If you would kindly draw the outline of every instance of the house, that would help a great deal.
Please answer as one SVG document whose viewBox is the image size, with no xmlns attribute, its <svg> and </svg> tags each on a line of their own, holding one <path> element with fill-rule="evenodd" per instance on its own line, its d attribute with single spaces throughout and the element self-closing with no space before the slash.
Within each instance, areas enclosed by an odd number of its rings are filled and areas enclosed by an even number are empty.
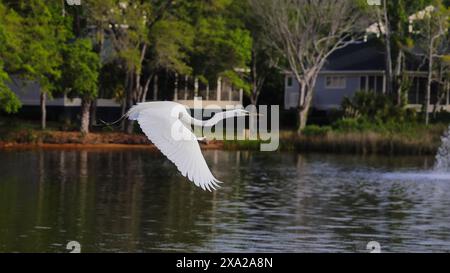
<svg viewBox="0 0 450 273">
<path fill-rule="evenodd" d="M 220 77 L 211 85 L 202 83 L 196 78 L 185 76 L 181 77 L 163 74 L 159 77 L 155 77 L 150 86 L 150 89 L 146 97 L 146 101 L 165 100 L 172 100 L 180 103 L 192 109 L 199 107 L 212 110 L 224 109 L 227 107 L 240 107 L 243 102 L 243 90 L 234 88 L 230 83 Z M 39 117 L 40 105 L 40 93 L 41 89 L 39 83 L 32 81 L 22 79 L 16 76 L 12 76 L 8 86 L 19 98 L 23 106 L 19 113 L 20 117 L 33 118 Z M 81 98 L 71 98 L 62 92 L 47 99 L 47 115 L 49 120 L 76 119 L 80 112 L 81 102 Z M 122 114 L 122 104 L 112 98 L 103 98 L 101 97 L 97 99 L 97 118 L 107 120 L 113 120 L 119 118 Z M 202 99 L 201 104 L 194 103 L 194 99 Z"/>
<path fill-rule="evenodd" d="M 352 97 L 357 91 L 362 91 L 382 93 L 386 93 L 385 52 L 384 47 L 378 39 L 372 39 L 368 39 L 369 35 L 374 35 L 379 38 L 385 30 L 384 26 L 374 23 L 367 28 L 364 42 L 350 45 L 333 53 L 327 60 L 325 65 L 319 73 L 315 88 L 315 92 L 312 103 L 313 108 L 320 111 L 328 111 L 334 109 L 339 109 L 342 102 L 345 97 Z M 408 107 L 420 110 L 425 101 L 427 81 L 426 65 L 416 56 L 410 55 L 406 63 L 406 69 L 405 74 L 409 80 L 410 84 L 407 96 L 408 103 Z M 284 106 L 285 110 L 297 108 L 299 96 L 299 85 L 291 72 L 285 72 L 285 81 Z M 450 111 L 450 97 L 449 90 L 446 91 L 439 107 L 435 109 L 435 105 L 438 100 L 438 87 L 436 83 L 432 83 L 430 98 L 430 104 L 427 108 L 427 111 L 442 110 Z M 408 17 L 409 21 L 409 32 L 414 33 L 414 22 L 422 19 L 434 10 L 434 6 L 429 6 L 424 9 Z"/>
<path fill-rule="evenodd" d="M 329 57 L 326 63 L 320 73 L 316 82 L 315 91 L 312 103 L 313 108 L 326 111 L 339 108 L 344 97 L 350 97 L 360 90 L 367 91 L 371 90 L 380 93 L 385 93 L 385 86 L 386 78 L 384 70 L 384 56 L 382 46 L 373 40 L 366 43 L 354 44 L 337 51 Z M 285 87 L 284 108 L 289 109 L 296 108 L 298 104 L 299 94 L 299 84 L 295 79 L 291 72 L 285 72 Z"/>
<path fill-rule="evenodd" d="M 316 83 L 314 96 L 312 103 L 312 108 L 321 111 L 329 111 L 333 109 L 339 109 L 342 102 L 345 97 L 352 97 L 357 91 L 362 91 L 382 93 L 386 93 L 385 55 L 383 45 L 378 41 L 374 39 L 368 41 L 368 42 L 350 45 L 333 53 L 328 59 L 322 70 L 320 72 Z M 407 64 L 406 74 L 410 81 L 410 85 L 407 96 L 408 102 L 408 107 L 420 110 L 425 100 L 427 79 L 426 66 L 421 66 L 419 62 L 411 56 L 410 60 Z M 298 104 L 299 92 L 299 85 L 295 78 L 291 72 L 285 72 L 285 79 L 284 108 L 287 110 L 296 108 Z M 430 112 L 434 110 L 434 105 L 438 98 L 438 88 L 436 84 L 432 84 L 430 100 L 430 105 L 427 107 Z M 442 102 L 437 110 L 443 110 L 450 111 L 450 98 L 448 90 Z"/>
<path fill-rule="evenodd" d="M 18 114 L 23 117 L 35 119 L 40 117 L 40 96 L 41 88 L 38 82 L 29 80 L 22 79 L 17 76 L 11 76 L 11 81 L 7 83 L 8 87 L 15 93 L 22 103 L 22 107 Z M 65 93 L 57 93 L 52 97 L 47 99 L 46 105 L 47 111 L 47 116 L 49 120 L 54 120 L 75 119 L 80 112 L 81 98 L 69 98 Z M 121 105 L 113 99 L 99 98 L 97 101 L 97 110 L 100 114 L 99 118 L 103 118 L 111 116 L 116 117 L 120 117 L 120 109 Z"/>
</svg>

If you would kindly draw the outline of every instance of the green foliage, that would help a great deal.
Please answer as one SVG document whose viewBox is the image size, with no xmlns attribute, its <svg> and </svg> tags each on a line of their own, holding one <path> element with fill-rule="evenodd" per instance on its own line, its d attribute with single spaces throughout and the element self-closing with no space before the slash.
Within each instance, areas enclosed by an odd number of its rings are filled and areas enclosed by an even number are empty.
<svg viewBox="0 0 450 273">
<path fill-rule="evenodd" d="M 235 87 L 239 89 L 243 89 L 244 92 L 249 92 L 251 87 L 249 83 L 239 75 L 236 71 L 232 70 L 228 70 L 222 73 L 221 72 L 221 76 L 229 80 Z"/>
<path fill-rule="evenodd" d="M 20 52 L 21 48 L 22 30 L 21 26 L 23 19 L 13 10 L 7 7 L 0 2 L 0 58 L 8 71 L 18 70 L 21 63 L 21 57 Z"/>
<path fill-rule="evenodd" d="M 448 42 L 449 44 L 448 31 L 450 28 L 450 7 L 446 6 L 443 0 L 429 0 L 425 2 L 434 7 L 434 10 L 425 12 L 425 16 L 421 19 L 414 21 L 414 32 L 411 37 L 415 52 L 412 54 L 416 54 L 417 51 L 428 58 L 429 51 L 437 55 L 444 55 L 448 53 Z"/>
<path fill-rule="evenodd" d="M 418 122 L 418 118 L 414 110 L 405 108 L 397 105 L 393 103 L 394 99 L 387 95 L 361 91 L 356 93 L 352 98 L 345 98 L 342 104 L 342 108 L 344 112 L 343 118 L 333 123 L 332 127 L 335 132 L 375 132 L 385 134 L 400 134 L 412 139 L 417 131 L 426 128 Z"/>
<path fill-rule="evenodd" d="M 11 91 L 7 85 L 7 83 L 10 79 L 8 74 L 5 70 L 5 66 L 8 66 L 10 71 L 16 69 L 20 63 L 19 51 L 20 49 L 20 34 L 19 29 L 21 18 L 14 11 L 9 9 L 0 2 L 0 109 L 8 113 L 13 113 L 18 111 L 21 106 L 20 101 L 13 91 Z"/>
<path fill-rule="evenodd" d="M 74 96 L 78 96 L 89 99 L 94 99 L 98 93 L 98 81 L 100 65 L 100 61 L 97 53 L 93 52 L 91 40 L 86 39 L 78 39 L 74 42 L 66 45 L 63 55 L 64 60 L 63 69 L 63 86 L 70 90 L 69 95 Z"/>
<path fill-rule="evenodd" d="M 147 44 L 149 41 L 149 21 L 154 15 L 153 11 L 154 7 L 154 2 L 139 1 L 135 1 L 131 3 L 127 2 L 107 1 L 106 3 L 109 5 L 107 9 L 101 8 L 96 2 L 95 7 L 100 9 L 104 12 L 101 17 L 96 20 L 106 20 L 101 18 L 105 18 L 111 27 L 111 32 L 107 31 L 107 33 L 111 34 L 113 44 L 119 58 L 121 58 L 125 64 L 126 68 L 130 71 L 135 70 L 138 74 L 143 70 L 141 53 L 143 44 Z"/>
<path fill-rule="evenodd" d="M 345 118 L 362 118 L 374 123 L 383 124 L 381 123 L 396 122 L 400 122 L 415 121 L 415 115 L 414 111 L 396 105 L 393 98 L 387 95 L 370 92 L 359 91 L 351 98 L 344 98 L 341 106 L 343 110 Z"/>
<path fill-rule="evenodd" d="M 360 117 L 361 118 L 344 118 L 339 120 L 334 123 L 333 123 L 332 127 L 335 131 L 342 132 L 346 132 L 359 131 L 361 132 L 366 131 L 370 131 L 374 129 L 378 129 L 378 127 L 373 123 L 368 120 L 368 119 Z"/>
<path fill-rule="evenodd" d="M 158 68 L 163 68 L 183 74 L 190 74 L 192 69 L 189 65 L 189 58 L 188 54 L 191 49 L 192 51 L 194 36 L 194 30 L 191 25 L 175 18 L 170 18 L 159 21 L 155 24 L 150 33 L 151 48 L 150 51 L 151 55 L 150 62 L 151 69 L 155 70 Z"/>
<path fill-rule="evenodd" d="M 325 136 L 326 134 L 332 130 L 333 129 L 329 126 L 307 125 L 302 131 L 302 135 L 307 136 Z"/>
<path fill-rule="evenodd" d="M 2 65 L 0 60 L 0 110 L 2 110 L 6 112 L 7 113 L 14 113 L 18 111 L 21 106 L 21 103 L 17 96 L 7 87 L 5 83 L 8 79 L 8 75 L 2 69 Z"/>
<path fill-rule="evenodd" d="M 198 18 L 193 19 L 195 25 L 196 31 L 192 56 L 192 65 L 194 69 L 194 73 L 199 75 L 214 76 L 224 72 L 238 68 L 246 68 L 251 58 L 251 52 L 252 40 L 249 31 L 240 26 L 237 22 L 239 19 L 234 17 L 227 13 L 226 8 L 232 1 L 216 1 L 215 12 L 200 14 Z M 216 2 L 221 2 L 220 5 Z"/>
<path fill-rule="evenodd" d="M 19 0 L 14 10 L 24 18 L 20 27 L 22 31 L 21 58 L 23 62 L 21 69 L 22 74 L 30 79 L 38 81 L 43 91 L 51 94 L 57 87 L 55 84 L 61 75 L 60 67 L 62 63 L 61 49 L 66 39 L 70 36 L 69 26 L 70 22 L 68 18 L 61 16 L 61 2 L 57 1 L 31 0 Z"/>
<path fill-rule="evenodd" d="M 403 137 L 409 140 L 415 140 L 420 135 L 424 135 L 431 134 L 439 136 L 442 132 L 440 130 L 441 124 L 427 126 L 417 122 L 412 121 L 408 122 L 398 122 L 391 120 L 385 123 L 378 123 L 365 117 L 361 117 L 357 118 L 344 118 L 332 124 L 333 132 L 340 133 L 374 133 L 386 136 L 390 136 Z M 438 132 L 429 132 L 429 130 L 439 128 Z"/>
</svg>

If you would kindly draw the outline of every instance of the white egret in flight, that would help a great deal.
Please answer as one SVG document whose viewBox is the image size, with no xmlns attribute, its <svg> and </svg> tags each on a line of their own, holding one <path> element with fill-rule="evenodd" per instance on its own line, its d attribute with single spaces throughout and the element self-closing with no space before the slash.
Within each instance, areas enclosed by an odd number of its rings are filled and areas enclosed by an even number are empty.
<svg viewBox="0 0 450 273">
<path fill-rule="evenodd" d="M 196 185 L 204 190 L 215 190 L 221 182 L 214 177 L 207 165 L 200 148 L 198 141 L 203 139 L 196 137 L 190 129 L 190 125 L 206 127 L 212 127 L 220 121 L 227 118 L 248 116 L 250 112 L 240 109 L 226 111 L 217 113 L 210 119 L 205 121 L 196 119 L 191 116 L 183 105 L 175 102 L 167 101 L 160 101 L 156 102 L 149 102 L 139 103 L 131 108 L 121 119 L 113 123 L 107 125 L 113 124 L 125 118 L 132 120 L 136 120 L 139 124 L 142 130 L 149 139 L 168 159 L 174 163 L 182 175 L 186 177 Z"/>
</svg>

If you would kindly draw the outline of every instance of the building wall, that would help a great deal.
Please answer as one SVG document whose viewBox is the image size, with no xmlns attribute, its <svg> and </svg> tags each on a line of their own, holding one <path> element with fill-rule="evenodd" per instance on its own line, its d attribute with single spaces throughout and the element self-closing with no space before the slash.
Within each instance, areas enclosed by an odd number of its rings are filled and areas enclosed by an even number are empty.
<svg viewBox="0 0 450 273">
<path fill-rule="evenodd" d="M 360 86 L 360 76 L 352 75 L 345 75 L 345 87 L 341 88 L 326 88 L 326 76 L 343 76 L 341 75 L 325 75 L 327 74 L 318 76 L 316 84 L 315 94 L 313 98 L 313 107 L 319 110 L 324 110 L 337 109 L 340 107 L 342 100 L 346 97 L 351 97 L 359 90 Z"/>
<path fill-rule="evenodd" d="M 315 88 L 315 92 L 312 103 L 312 106 L 318 110 L 325 110 L 338 109 L 345 97 L 352 97 L 356 92 L 361 90 L 378 92 L 380 93 L 384 92 L 384 77 L 382 71 L 353 71 L 340 73 L 332 72 L 322 72 L 318 77 Z M 298 104 L 299 92 L 299 85 L 297 81 L 295 81 L 291 75 L 286 75 L 285 80 L 285 90 L 284 109 L 289 109 L 296 108 Z M 330 87 L 326 85 L 327 77 L 343 77 L 345 80 L 345 85 L 338 87 Z M 362 81 L 361 77 L 365 77 L 365 81 Z"/>
<path fill-rule="evenodd" d="M 325 74 L 321 74 L 318 78 L 316 84 L 315 93 L 313 99 L 312 106 L 319 110 L 328 110 L 339 107 L 344 97 L 348 96 L 349 97 L 353 96 L 360 88 L 360 75 L 345 75 L 345 81 L 346 83 L 344 88 L 326 88 L 326 77 L 331 75 Z M 296 108 L 298 104 L 299 94 L 299 83 L 292 78 L 292 83 L 289 87 L 288 83 L 289 81 L 289 76 L 286 76 L 285 81 L 285 93 L 284 108 L 289 109 Z"/>
<path fill-rule="evenodd" d="M 38 82 L 21 79 L 17 77 L 13 76 L 11 82 L 8 83 L 8 87 L 14 92 L 16 93 L 21 102 L 23 106 L 40 106 L 40 86 Z M 58 106 L 71 107 L 79 107 L 81 104 L 81 98 L 69 98 L 63 94 L 57 93 L 51 98 L 47 98 L 47 102 L 46 105 L 54 107 Z M 108 107 L 117 108 L 121 106 L 119 103 L 112 99 L 108 99 L 99 98 L 97 101 L 97 107 Z"/>
</svg>

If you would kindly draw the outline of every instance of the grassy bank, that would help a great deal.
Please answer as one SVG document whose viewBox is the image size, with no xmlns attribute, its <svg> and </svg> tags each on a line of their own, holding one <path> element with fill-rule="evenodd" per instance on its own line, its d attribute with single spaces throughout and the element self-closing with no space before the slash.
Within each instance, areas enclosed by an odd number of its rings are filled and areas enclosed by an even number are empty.
<svg viewBox="0 0 450 273">
<path fill-rule="evenodd" d="M 49 122 L 47 130 L 41 130 L 38 122 L 29 121 L 17 119 L 0 119 L 0 149 L 17 148 L 32 148 L 36 147 L 47 148 L 83 148 L 94 149 L 99 148 L 103 149 L 118 148 L 138 148 L 153 149 L 155 148 L 144 134 L 128 134 L 121 132 L 111 131 L 111 128 L 99 128 L 94 133 L 84 134 L 72 129 L 66 129 L 64 124 Z M 222 142 L 215 141 L 211 141 L 207 144 L 200 143 L 203 149 L 222 149 Z"/>
<path fill-rule="evenodd" d="M 286 131 L 280 132 L 280 150 L 289 151 L 358 154 L 410 155 L 434 155 L 439 147 L 441 142 L 440 138 L 447 128 L 445 124 L 439 124 L 427 126 L 417 125 L 410 125 L 403 128 L 389 129 L 383 128 L 361 129 L 363 130 L 352 129 L 344 130 L 341 128 L 309 126 L 299 136 L 296 132 Z M 224 149 L 240 149 L 255 150 L 259 149 L 260 141 L 224 141 Z"/>
<path fill-rule="evenodd" d="M 150 143 L 144 135 L 130 135 L 119 132 L 103 131 L 87 134 L 86 135 L 74 130 L 65 130 L 64 125 L 57 123 L 49 123 L 46 130 L 40 130 L 40 124 L 36 122 L 17 119 L 2 119 L 0 122 L 0 142 L 6 143 L 27 144 L 148 144 Z"/>
<path fill-rule="evenodd" d="M 426 126 L 414 123 L 398 125 L 399 124 L 383 125 L 384 126 L 363 123 L 350 120 L 343 120 L 331 126 L 309 126 L 299 135 L 293 131 L 280 131 L 280 150 L 285 151 L 312 152 L 358 154 L 409 155 L 434 155 L 440 145 L 440 138 L 447 128 L 446 124 L 437 124 Z M 23 147 L 38 146 L 44 147 L 62 145 L 66 147 L 86 147 L 103 146 L 108 149 L 115 146 L 124 147 L 129 144 L 138 147 L 152 144 L 143 134 L 128 134 L 103 130 L 85 135 L 75 131 L 63 131 L 59 124 L 50 124 L 49 128 L 43 131 L 39 129 L 39 124 L 19 120 L 0 121 L 0 148 L 19 146 Z M 206 149 L 247 150 L 259 150 L 261 142 L 248 140 L 242 141 L 228 140 L 224 141 L 212 141 L 207 145 L 201 145 Z"/>
</svg>

